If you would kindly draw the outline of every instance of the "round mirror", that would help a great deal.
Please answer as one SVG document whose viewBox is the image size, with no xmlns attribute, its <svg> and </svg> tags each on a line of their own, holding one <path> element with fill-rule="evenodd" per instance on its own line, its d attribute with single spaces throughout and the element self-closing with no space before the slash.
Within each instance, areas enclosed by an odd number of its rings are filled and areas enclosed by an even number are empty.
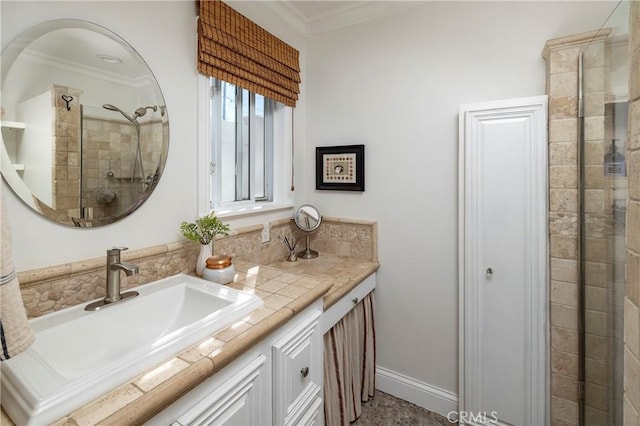
<svg viewBox="0 0 640 426">
<path fill-rule="evenodd" d="M 16 38 L 3 50 L 1 60 L 1 92 L 2 158 L 0 169 L 5 180 L 24 203 L 45 217 L 61 224 L 78 227 L 97 227 L 115 222 L 134 212 L 150 195 L 158 183 L 166 162 L 169 136 L 168 117 L 164 99 L 155 77 L 140 55 L 123 39 L 106 29 L 90 22 L 64 19 L 46 22 L 30 29 Z"/>
<path fill-rule="evenodd" d="M 316 207 L 308 204 L 304 204 L 297 209 L 294 214 L 294 220 L 297 226 L 302 230 L 306 232 L 311 232 L 317 229 L 320 225 L 321 221 L 321 217 L 319 212 Z"/>
</svg>

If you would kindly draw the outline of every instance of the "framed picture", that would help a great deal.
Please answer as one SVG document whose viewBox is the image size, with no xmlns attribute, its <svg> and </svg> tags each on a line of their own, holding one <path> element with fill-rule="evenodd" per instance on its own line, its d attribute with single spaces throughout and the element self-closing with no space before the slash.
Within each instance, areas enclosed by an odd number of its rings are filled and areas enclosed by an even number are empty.
<svg viewBox="0 0 640 426">
<path fill-rule="evenodd" d="M 316 190 L 332 190 L 361 191 L 365 191 L 364 149 L 364 145 L 345 145 L 347 146 L 316 147 Z"/>
</svg>

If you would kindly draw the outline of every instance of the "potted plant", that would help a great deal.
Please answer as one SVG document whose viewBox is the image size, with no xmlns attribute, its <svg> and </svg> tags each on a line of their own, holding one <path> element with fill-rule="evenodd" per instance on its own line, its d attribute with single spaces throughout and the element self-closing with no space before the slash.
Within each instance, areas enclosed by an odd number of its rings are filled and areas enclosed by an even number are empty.
<svg viewBox="0 0 640 426">
<path fill-rule="evenodd" d="M 195 222 L 189 222 L 183 221 L 180 225 L 180 230 L 183 236 L 189 240 L 201 243 L 200 253 L 196 265 L 196 272 L 198 276 L 202 276 L 204 266 L 207 258 L 211 256 L 213 252 L 212 242 L 216 235 L 229 235 L 229 226 L 221 222 L 213 212 L 195 220 Z"/>
</svg>

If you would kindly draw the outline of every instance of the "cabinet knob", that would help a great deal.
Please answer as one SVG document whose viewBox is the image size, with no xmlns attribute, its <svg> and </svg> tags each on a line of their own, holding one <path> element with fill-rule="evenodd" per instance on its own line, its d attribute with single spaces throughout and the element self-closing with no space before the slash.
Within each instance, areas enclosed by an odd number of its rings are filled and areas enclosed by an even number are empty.
<svg viewBox="0 0 640 426">
<path fill-rule="evenodd" d="M 307 367 L 303 367 L 305 368 L 302 368 L 300 372 L 301 372 L 301 375 L 305 378 L 307 377 L 309 373 L 309 368 Z"/>
<path fill-rule="evenodd" d="M 359 300 L 358 297 L 354 297 L 352 300 L 352 301 L 354 305 L 358 304 Z"/>
</svg>

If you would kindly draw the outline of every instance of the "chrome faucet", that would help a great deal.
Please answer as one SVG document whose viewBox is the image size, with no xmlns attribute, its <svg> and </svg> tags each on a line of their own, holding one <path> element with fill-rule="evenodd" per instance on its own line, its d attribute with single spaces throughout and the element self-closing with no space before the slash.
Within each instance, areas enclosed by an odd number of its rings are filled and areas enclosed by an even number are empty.
<svg viewBox="0 0 640 426">
<path fill-rule="evenodd" d="M 120 292 L 120 272 L 124 271 L 127 276 L 135 275 L 139 273 L 138 266 L 130 263 L 121 261 L 121 252 L 128 249 L 127 247 L 114 247 L 107 250 L 106 273 L 107 271 L 106 284 L 106 295 L 104 299 L 91 303 L 85 307 L 85 310 L 90 311 L 98 310 L 104 307 L 138 295 L 139 293 L 135 291 L 130 291 L 123 293 Z"/>
</svg>

